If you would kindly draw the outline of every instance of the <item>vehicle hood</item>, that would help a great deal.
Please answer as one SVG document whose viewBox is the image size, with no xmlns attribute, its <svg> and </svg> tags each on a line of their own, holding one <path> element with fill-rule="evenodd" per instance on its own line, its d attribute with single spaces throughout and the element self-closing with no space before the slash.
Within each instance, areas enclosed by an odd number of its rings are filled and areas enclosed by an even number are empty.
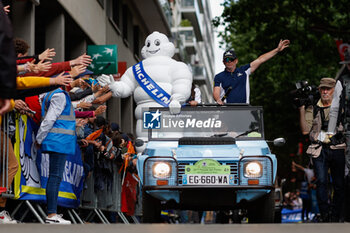
<svg viewBox="0 0 350 233">
<path fill-rule="evenodd" d="M 177 159 L 182 158 L 238 158 L 242 156 L 259 155 L 265 155 L 271 153 L 266 142 L 262 140 L 255 140 L 253 141 L 236 141 L 236 144 L 222 145 L 178 145 L 177 141 L 150 141 L 147 146 L 146 154 L 150 156 L 175 156 Z"/>
</svg>

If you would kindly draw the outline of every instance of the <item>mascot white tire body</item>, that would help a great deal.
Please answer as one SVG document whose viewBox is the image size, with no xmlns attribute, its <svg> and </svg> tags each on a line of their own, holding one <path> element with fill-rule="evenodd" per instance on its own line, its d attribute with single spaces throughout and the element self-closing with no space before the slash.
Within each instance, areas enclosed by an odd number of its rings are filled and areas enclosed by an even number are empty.
<svg viewBox="0 0 350 233">
<path fill-rule="evenodd" d="M 142 49 L 141 52 L 144 59 L 142 62 L 145 73 L 160 87 L 171 96 L 169 105 L 169 109 L 172 114 L 180 114 L 181 106 L 189 97 L 191 93 L 192 75 L 188 67 L 185 63 L 171 59 L 175 52 L 175 47 L 164 34 L 158 32 L 154 32 L 145 39 L 145 45 Z M 134 76 L 133 67 L 129 67 L 120 80 L 110 84 L 110 89 L 115 97 L 125 98 L 133 94 L 137 106 L 135 110 L 135 116 L 137 120 L 136 129 L 136 137 L 146 142 L 148 141 L 148 134 L 146 130 L 143 130 L 143 121 L 142 119 L 143 111 L 145 111 L 150 107 L 164 107 L 151 98 L 138 83 Z M 138 152 L 144 151 L 145 145 L 144 146 L 136 148 Z"/>
</svg>

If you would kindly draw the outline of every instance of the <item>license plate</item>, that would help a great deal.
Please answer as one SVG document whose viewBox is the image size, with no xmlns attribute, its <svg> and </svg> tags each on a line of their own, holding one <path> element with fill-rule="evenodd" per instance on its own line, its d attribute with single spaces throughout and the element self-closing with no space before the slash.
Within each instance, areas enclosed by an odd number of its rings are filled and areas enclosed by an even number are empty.
<svg viewBox="0 0 350 233">
<path fill-rule="evenodd" d="M 186 174 L 188 175 L 183 175 L 182 184 L 185 185 L 230 185 L 234 184 L 234 182 L 233 175 L 224 175 L 226 174 L 218 175 L 198 174 Z"/>
</svg>

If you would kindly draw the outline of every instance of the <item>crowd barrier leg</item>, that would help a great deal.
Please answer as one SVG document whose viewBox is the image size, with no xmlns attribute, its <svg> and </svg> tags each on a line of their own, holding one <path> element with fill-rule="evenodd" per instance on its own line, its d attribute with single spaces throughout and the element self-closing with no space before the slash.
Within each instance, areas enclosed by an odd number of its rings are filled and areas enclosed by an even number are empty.
<svg viewBox="0 0 350 233">
<path fill-rule="evenodd" d="M 131 216 L 131 217 L 133 220 L 135 224 L 140 224 L 140 223 L 136 216 Z"/>
<path fill-rule="evenodd" d="M 67 212 L 69 216 L 72 221 L 73 224 L 77 224 L 77 223 L 70 210 L 67 210 Z"/>
<path fill-rule="evenodd" d="M 40 214 L 41 214 L 43 219 L 45 219 L 47 215 L 46 214 L 38 203 L 36 203 L 35 206 L 38 210 Z"/>
<path fill-rule="evenodd" d="M 102 214 L 104 213 L 100 213 L 99 209 L 95 208 L 94 211 L 94 212 L 98 217 L 100 219 L 102 223 L 107 224 L 109 223 L 107 219 L 107 223 L 106 221 L 106 217 Z"/>
<path fill-rule="evenodd" d="M 85 221 L 88 222 L 95 216 L 95 213 L 92 211 L 91 210 L 85 218 Z"/>
<path fill-rule="evenodd" d="M 22 200 L 16 207 L 13 212 L 12 211 L 11 217 L 14 218 L 14 216 L 20 208 L 22 206 L 23 202 Z"/>
<path fill-rule="evenodd" d="M 71 213 L 73 213 L 73 217 L 72 215 L 73 219 L 74 217 L 78 220 L 80 224 L 84 224 L 83 220 L 81 219 L 79 215 L 78 215 L 74 209 L 69 209 L 68 211 L 69 215 Z"/>
<path fill-rule="evenodd" d="M 40 222 L 40 223 L 45 224 L 44 220 L 43 220 L 32 205 L 27 199 L 25 202 L 25 203 L 29 208 L 30 210 Z"/>
<path fill-rule="evenodd" d="M 24 218 L 26 217 L 29 212 L 29 209 L 26 209 L 19 220 L 21 222 L 23 222 Z"/>
<path fill-rule="evenodd" d="M 102 209 L 96 209 L 100 214 L 101 216 L 104 220 L 106 224 L 110 224 L 110 223 L 101 210 Z"/>
<path fill-rule="evenodd" d="M 117 212 L 119 216 L 125 224 L 130 224 L 128 220 L 125 216 L 121 211 L 119 211 Z"/>
</svg>

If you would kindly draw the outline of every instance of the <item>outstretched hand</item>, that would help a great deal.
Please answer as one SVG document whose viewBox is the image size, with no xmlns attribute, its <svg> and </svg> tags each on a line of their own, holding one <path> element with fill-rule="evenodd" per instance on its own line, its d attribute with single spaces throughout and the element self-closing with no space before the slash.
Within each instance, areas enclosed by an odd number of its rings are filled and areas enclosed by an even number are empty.
<svg viewBox="0 0 350 233">
<path fill-rule="evenodd" d="M 82 65 L 78 65 L 73 67 L 72 67 L 70 72 L 68 73 L 70 73 L 72 78 L 74 78 L 83 73 L 86 71 L 86 66 Z"/>
<path fill-rule="evenodd" d="M 86 67 L 90 65 L 92 61 L 91 56 L 90 56 L 85 53 L 83 54 L 77 58 L 73 60 L 70 61 L 70 65 L 72 66 L 81 65 L 86 66 Z"/>
<path fill-rule="evenodd" d="M 288 47 L 289 47 L 290 43 L 290 41 L 288 40 L 283 40 L 281 39 L 279 43 L 277 48 L 279 53 L 281 51 L 283 50 Z"/>
<path fill-rule="evenodd" d="M 35 59 L 30 62 L 27 62 L 29 69 L 32 72 L 38 73 L 41 72 L 46 72 L 50 70 L 52 66 L 51 62 L 49 61 L 41 60 L 39 63 L 35 64 Z"/>
<path fill-rule="evenodd" d="M 9 7 L 10 9 L 10 5 L 6 5 L 8 6 L 4 6 L 3 8 L 6 14 L 8 14 L 10 11 Z"/>
<path fill-rule="evenodd" d="M 49 49 L 51 48 L 49 48 L 47 49 L 39 55 L 39 60 L 44 60 L 44 61 L 46 60 L 51 61 L 53 60 L 52 56 L 53 58 L 56 54 L 56 53 L 54 48 Z"/>
<path fill-rule="evenodd" d="M 55 78 L 51 78 L 50 81 L 51 81 L 51 85 L 61 85 L 68 86 L 73 80 L 70 75 L 65 75 L 64 73 L 66 72 L 63 72 Z"/>
</svg>

